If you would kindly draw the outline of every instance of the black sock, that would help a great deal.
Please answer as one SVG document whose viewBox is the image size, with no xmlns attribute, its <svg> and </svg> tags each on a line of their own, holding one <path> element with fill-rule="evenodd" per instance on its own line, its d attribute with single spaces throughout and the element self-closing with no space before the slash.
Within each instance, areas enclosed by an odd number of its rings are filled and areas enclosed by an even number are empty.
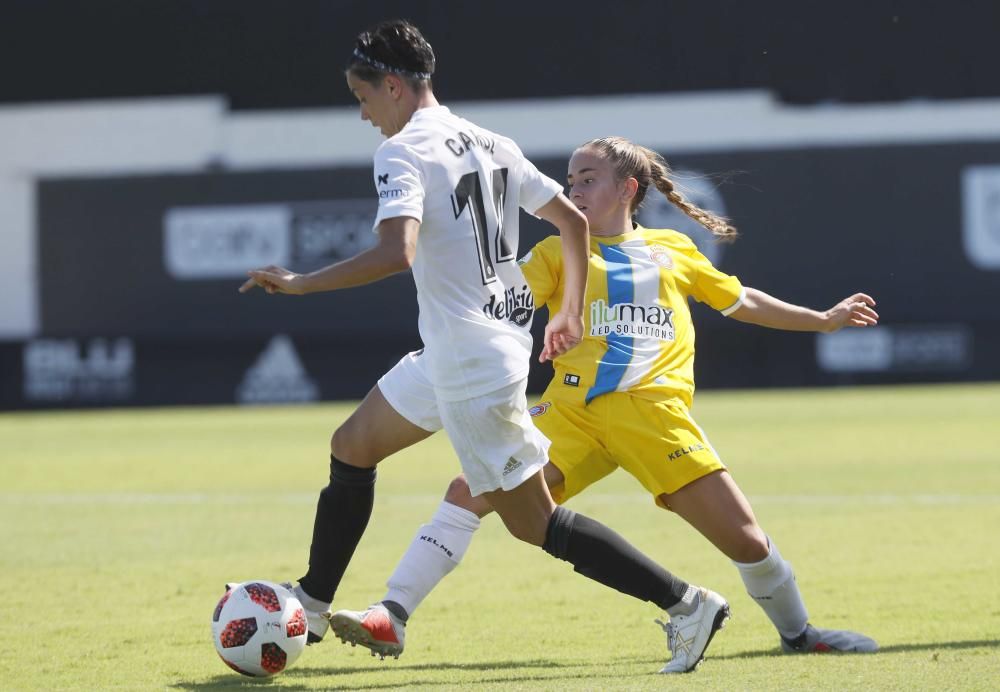
<svg viewBox="0 0 1000 692">
<path fill-rule="evenodd" d="M 680 602 L 689 585 L 652 561 L 612 530 L 600 523 L 560 506 L 556 508 L 549 522 L 543 549 L 550 554 L 571 563 L 575 571 L 598 582 L 644 601 L 652 602 L 664 610 Z"/>
<path fill-rule="evenodd" d="M 332 600 L 355 549 L 363 534 L 372 513 L 376 472 L 374 468 L 364 469 L 345 464 L 331 455 L 331 472 L 329 485 L 321 491 L 316 512 L 307 574 L 299 580 L 302 589 L 310 596 L 318 600 L 328 602 Z"/>
<path fill-rule="evenodd" d="M 381 601 L 382 605 L 405 624 L 408 620 L 409 615 L 403 606 L 395 601 L 389 600 Z"/>
</svg>

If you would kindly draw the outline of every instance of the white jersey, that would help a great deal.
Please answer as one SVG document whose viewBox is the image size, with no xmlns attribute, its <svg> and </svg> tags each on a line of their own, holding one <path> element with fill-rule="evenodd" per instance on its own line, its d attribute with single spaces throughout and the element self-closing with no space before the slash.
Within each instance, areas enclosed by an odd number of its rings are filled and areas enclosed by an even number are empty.
<svg viewBox="0 0 1000 692">
<path fill-rule="evenodd" d="M 374 156 L 374 180 L 380 204 L 374 227 L 389 218 L 407 216 L 421 222 L 412 270 L 418 294 L 419 331 L 425 347 L 428 374 L 438 396 L 445 401 L 469 400 L 527 377 L 531 347 L 530 324 L 535 309 L 532 294 L 517 263 L 519 232 L 519 207 L 532 214 L 562 190 L 561 185 L 540 173 L 511 140 L 484 129 L 439 106 L 417 110 L 404 128 L 381 145 Z"/>
</svg>

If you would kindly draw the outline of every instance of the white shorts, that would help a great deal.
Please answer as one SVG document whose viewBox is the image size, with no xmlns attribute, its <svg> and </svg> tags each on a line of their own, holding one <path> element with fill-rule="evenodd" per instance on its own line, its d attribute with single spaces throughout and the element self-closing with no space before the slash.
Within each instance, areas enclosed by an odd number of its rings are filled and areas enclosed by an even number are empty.
<svg viewBox="0 0 1000 692">
<path fill-rule="evenodd" d="M 457 454 L 473 496 L 498 489 L 512 490 L 539 471 L 547 462 L 550 442 L 534 425 L 528 412 L 526 396 L 526 379 L 473 399 L 458 401 L 443 401 L 438 399 L 421 363 L 419 351 L 407 355 L 378 381 L 378 386 L 385 399 L 402 416 L 419 427 L 432 432 L 444 428 Z"/>
<path fill-rule="evenodd" d="M 433 386 L 426 375 L 420 355 L 423 351 L 415 351 L 403 356 L 395 366 L 378 380 L 378 386 L 384 398 L 400 415 L 413 424 L 430 432 L 436 432 L 443 427 L 438 411 L 437 401 Z"/>
</svg>

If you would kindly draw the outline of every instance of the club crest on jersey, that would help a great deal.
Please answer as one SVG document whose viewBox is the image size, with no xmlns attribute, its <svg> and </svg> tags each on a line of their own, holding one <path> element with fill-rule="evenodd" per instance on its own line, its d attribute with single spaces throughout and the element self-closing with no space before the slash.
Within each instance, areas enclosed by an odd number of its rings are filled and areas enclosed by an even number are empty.
<svg viewBox="0 0 1000 692">
<path fill-rule="evenodd" d="M 550 408 L 551 404 L 550 402 L 542 402 L 533 406 L 529 410 L 529 415 L 533 417 L 540 416 L 546 413 L 549 408 Z"/>
<path fill-rule="evenodd" d="M 649 337 L 672 342 L 676 336 L 672 319 L 675 310 L 657 305 L 639 305 L 631 303 L 619 303 L 608 306 L 603 299 L 598 299 L 590 304 L 590 336 L 602 337 L 614 334 L 622 336 Z"/>
<path fill-rule="evenodd" d="M 671 255 L 668 249 L 662 245 L 654 244 L 650 246 L 650 259 L 659 266 L 665 269 L 674 269 L 674 263 Z"/>
<path fill-rule="evenodd" d="M 520 327 L 524 327 L 530 324 L 534 310 L 534 302 L 532 293 L 527 285 L 523 285 L 519 291 L 514 287 L 507 289 L 500 298 L 495 294 L 491 295 L 488 303 L 483 306 L 483 312 L 486 317 L 497 320 L 507 320 Z"/>
</svg>

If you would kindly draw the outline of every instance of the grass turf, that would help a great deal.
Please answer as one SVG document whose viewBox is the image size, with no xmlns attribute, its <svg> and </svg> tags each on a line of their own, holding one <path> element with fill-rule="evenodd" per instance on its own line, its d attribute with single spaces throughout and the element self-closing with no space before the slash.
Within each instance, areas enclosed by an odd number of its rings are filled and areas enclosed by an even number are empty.
<svg viewBox="0 0 1000 692">
<path fill-rule="evenodd" d="M 292 668 L 268 682 L 240 678 L 222 665 L 210 644 L 209 617 L 226 581 L 294 578 L 304 572 L 316 493 L 326 483 L 328 434 L 353 410 L 348 404 L 277 408 L 219 408 L 0 414 L 0 526 L 4 532 L 0 558 L 0 687 L 7 689 L 155 689 L 192 690 L 271 687 L 282 689 L 625 689 L 675 688 L 733 690 L 996 689 L 1000 681 L 1000 471 L 1000 385 L 945 386 L 701 393 L 693 412 L 753 503 L 761 523 L 793 565 L 815 625 L 858 629 L 878 639 L 883 649 L 877 656 L 781 656 L 770 624 L 748 597 L 729 562 L 676 517 L 656 508 L 633 479 L 619 471 L 570 503 L 573 508 L 606 522 L 671 570 L 728 596 L 735 618 L 716 638 L 700 671 L 677 679 L 654 675 L 667 657 L 654 609 L 573 575 L 570 567 L 508 537 L 495 517 L 486 520 L 462 566 L 432 594 L 408 626 L 406 652 L 400 660 L 380 662 L 333 639 L 308 649 Z M 444 436 L 437 435 L 382 465 L 373 519 L 338 594 L 335 607 L 361 608 L 382 595 L 385 580 L 419 524 L 429 517 L 458 466 Z"/>
</svg>

